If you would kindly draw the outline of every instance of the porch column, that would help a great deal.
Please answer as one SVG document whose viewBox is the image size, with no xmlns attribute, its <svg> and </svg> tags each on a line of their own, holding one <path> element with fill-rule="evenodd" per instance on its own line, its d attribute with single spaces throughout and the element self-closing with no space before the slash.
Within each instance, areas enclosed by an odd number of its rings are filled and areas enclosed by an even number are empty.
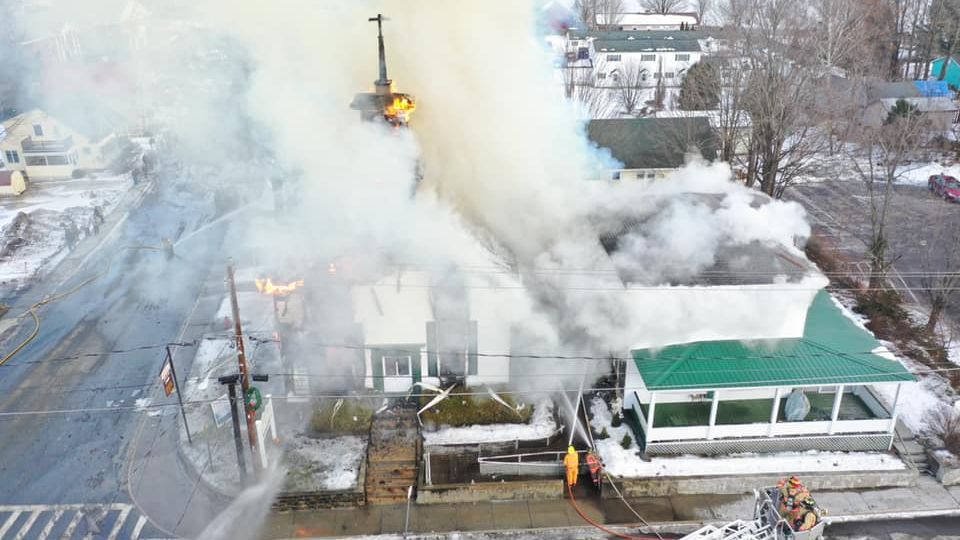
<svg viewBox="0 0 960 540">
<path fill-rule="evenodd" d="M 768 431 L 767 436 L 769 437 L 773 437 L 776 423 L 778 418 L 783 389 L 778 387 L 775 391 L 775 395 L 772 406 Z"/>
<path fill-rule="evenodd" d="M 830 435 L 834 434 L 835 430 L 835 425 L 837 421 L 840 409 L 841 402 L 843 397 L 844 385 L 840 384 L 842 385 L 838 385 L 835 398 L 833 404 L 829 432 Z"/>
<path fill-rule="evenodd" d="M 713 433 L 716 422 L 716 418 L 717 414 L 719 397 L 719 391 L 714 389 L 713 396 L 709 417 L 707 435 L 707 439 L 709 440 L 713 439 Z"/>
<path fill-rule="evenodd" d="M 654 423 L 655 410 L 656 402 L 656 392 L 651 392 L 647 415 L 647 443 L 653 441 Z"/>
<path fill-rule="evenodd" d="M 900 406 L 901 402 L 902 390 L 903 383 L 898 383 L 894 401 L 893 408 L 891 415 L 890 424 L 888 429 L 891 434 L 895 431 Z"/>
</svg>

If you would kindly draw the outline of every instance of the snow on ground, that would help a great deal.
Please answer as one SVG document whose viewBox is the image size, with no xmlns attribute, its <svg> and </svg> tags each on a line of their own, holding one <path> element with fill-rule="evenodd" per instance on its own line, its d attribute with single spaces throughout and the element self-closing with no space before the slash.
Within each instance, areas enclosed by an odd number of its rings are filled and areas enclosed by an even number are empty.
<svg viewBox="0 0 960 540">
<path fill-rule="evenodd" d="M 122 196 L 132 184 L 128 174 L 56 181 L 33 182 L 22 196 L 0 198 L 0 283 L 14 290 L 26 284 L 28 280 L 52 267 L 67 255 L 65 230 L 72 225 L 77 229 L 78 241 L 93 233 L 94 208 L 99 208 L 104 218 L 115 208 Z M 22 212 L 27 220 L 14 230 L 17 218 Z"/>
<path fill-rule="evenodd" d="M 940 377 L 919 375 L 916 382 L 903 383 L 898 417 L 913 433 L 924 433 L 927 427 L 925 417 L 929 412 L 937 408 L 941 403 L 950 404 L 944 396 L 949 395 L 948 388 L 944 380 Z M 922 371 L 929 369 L 909 359 L 895 354 L 896 346 L 892 343 L 879 340 L 882 346 L 872 351 L 875 354 L 899 362 L 912 372 Z M 832 301 L 841 308 L 842 313 L 860 327 L 869 332 L 864 325 L 869 320 L 850 309 L 854 300 L 843 296 L 839 297 L 831 295 Z M 892 407 L 896 397 L 896 387 L 891 385 L 879 385 L 871 388 L 882 397 L 888 407 Z M 949 349 L 951 355 L 957 354 L 953 349 Z"/>
<path fill-rule="evenodd" d="M 855 149 L 847 148 L 838 150 L 833 155 L 825 154 L 818 155 L 806 172 L 798 179 L 798 183 L 814 183 L 830 180 L 851 181 L 860 181 L 862 178 L 852 160 L 849 154 Z M 960 178 L 960 164 L 956 164 L 948 159 L 934 159 L 938 156 L 933 155 L 931 161 L 916 162 L 904 165 L 898 169 L 896 183 L 904 185 L 910 185 L 926 187 L 929 176 L 936 174 L 945 174 Z M 865 159 L 857 158 L 861 170 L 868 170 L 868 165 Z"/>
<path fill-rule="evenodd" d="M 612 416 L 606 403 L 597 396 L 591 400 L 591 425 L 597 433 L 606 428 L 610 438 L 595 440 L 597 450 L 607 470 L 614 476 L 629 477 L 691 476 L 799 473 L 829 471 L 903 470 L 906 466 L 902 461 L 885 453 L 858 452 L 854 453 L 832 452 L 792 452 L 769 454 L 743 454 L 720 458 L 716 457 L 685 456 L 652 458 L 649 462 L 641 459 L 636 441 L 632 440 L 629 448 L 625 450 L 620 443 L 624 434 L 629 434 L 632 439 L 636 438 L 626 423 L 616 428 L 611 426 Z"/>
<path fill-rule="evenodd" d="M 288 483 L 285 489 L 294 491 L 335 490 L 351 489 L 357 486 L 360 468 L 366 454 L 366 441 L 359 436 L 344 436 L 332 438 L 318 439 L 297 435 L 290 442 L 286 455 L 286 464 L 288 468 Z"/>
<path fill-rule="evenodd" d="M 944 165 L 938 162 L 931 162 L 929 163 L 917 163 L 905 166 L 901 168 L 898 183 L 926 187 L 928 182 L 929 176 L 936 174 L 944 174 L 960 178 L 960 165 L 956 164 Z"/>
<path fill-rule="evenodd" d="M 900 407 L 898 415 L 899 419 L 914 433 L 923 433 L 927 427 L 925 418 L 927 414 L 946 402 L 943 398 L 947 390 L 946 383 L 940 378 L 925 376 L 920 376 L 916 382 L 904 383 L 901 398 Z M 874 386 L 875 391 L 882 396 L 889 406 L 894 403 L 896 395 L 896 388 L 890 385 Z"/>
<path fill-rule="evenodd" d="M 224 363 L 236 361 L 232 346 L 234 340 L 224 338 L 220 339 L 202 339 L 198 346 L 191 369 L 192 375 L 186 383 L 186 392 L 191 400 L 205 398 L 216 398 L 218 395 L 205 395 L 207 390 L 213 388 L 213 394 L 221 394 L 224 390 L 217 385 L 210 386 L 210 380 L 215 378 L 214 372 Z"/>
<path fill-rule="evenodd" d="M 460 427 L 446 427 L 433 432 L 423 432 L 425 445 L 449 445 L 454 444 L 461 445 L 542 439 L 551 436 L 557 431 L 558 427 L 553 414 L 553 403 L 547 398 L 537 403 L 529 422 L 525 424 L 506 424 L 476 425 Z"/>
</svg>

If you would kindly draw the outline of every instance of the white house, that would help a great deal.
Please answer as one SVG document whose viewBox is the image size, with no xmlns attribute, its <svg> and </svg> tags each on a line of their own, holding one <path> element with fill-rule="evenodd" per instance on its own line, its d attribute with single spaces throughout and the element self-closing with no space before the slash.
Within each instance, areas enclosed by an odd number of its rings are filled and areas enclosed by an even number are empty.
<svg viewBox="0 0 960 540">
<path fill-rule="evenodd" d="M 30 179 L 45 178 L 70 178 L 77 171 L 104 169 L 115 156 L 121 144 L 114 133 L 105 131 L 91 138 L 74 130 L 55 118 L 40 110 L 33 110 L 21 114 L 5 121 L 0 128 L 0 147 L 4 170 L 18 170 Z"/>
<path fill-rule="evenodd" d="M 509 357 L 477 356 L 478 351 L 506 353 L 510 351 L 512 327 L 510 314 L 503 311 L 509 309 L 518 294 L 516 290 L 477 286 L 477 283 L 438 282 L 426 273 L 417 270 L 396 273 L 367 284 L 353 286 L 351 296 L 355 323 L 361 328 L 365 354 L 365 386 L 389 393 L 407 392 L 414 383 L 421 381 L 435 385 L 447 385 L 457 382 L 473 385 L 506 383 L 510 376 Z M 477 278 L 466 277 L 471 282 Z"/>
<path fill-rule="evenodd" d="M 596 14 L 596 22 L 599 28 L 606 30 L 635 31 L 666 30 L 681 30 L 681 27 L 689 29 L 694 28 L 700 23 L 696 13 L 623 13 L 610 18 L 607 14 Z"/>
<path fill-rule="evenodd" d="M 687 70 L 717 45 L 711 36 L 698 32 L 646 31 L 639 32 L 619 31 L 589 31 L 570 30 L 567 35 L 566 61 L 568 67 L 593 67 L 594 85 L 604 87 L 615 87 L 624 82 L 653 87 L 662 76 L 665 86 L 679 86 Z"/>
</svg>

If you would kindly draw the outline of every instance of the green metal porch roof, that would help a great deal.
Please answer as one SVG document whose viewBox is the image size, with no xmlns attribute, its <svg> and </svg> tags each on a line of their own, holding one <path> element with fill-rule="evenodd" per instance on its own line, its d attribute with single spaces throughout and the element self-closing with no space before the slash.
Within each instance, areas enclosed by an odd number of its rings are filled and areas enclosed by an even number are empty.
<svg viewBox="0 0 960 540">
<path fill-rule="evenodd" d="M 808 311 L 803 338 L 752 341 L 748 343 L 733 340 L 700 342 L 671 346 L 661 349 L 633 350 L 633 358 L 647 388 L 654 391 L 774 386 L 799 386 L 896 382 L 915 380 L 902 364 L 868 352 L 881 345 L 871 335 L 844 316 L 825 291 L 820 291 Z"/>
</svg>

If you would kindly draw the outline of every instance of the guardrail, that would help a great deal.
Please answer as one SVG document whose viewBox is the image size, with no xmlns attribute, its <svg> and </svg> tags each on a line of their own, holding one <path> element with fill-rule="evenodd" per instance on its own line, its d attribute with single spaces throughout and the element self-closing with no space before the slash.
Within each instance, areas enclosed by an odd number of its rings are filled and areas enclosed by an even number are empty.
<svg viewBox="0 0 960 540">
<path fill-rule="evenodd" d="M 564 472 L 563 456 L 567 453 L 562 451 L 539 452 L 492 456 L 483 456 L 477 458 L 481 474 L 490 475 L 495 474 L 525 476 L 558 476 Z M 577 451 L 582 455 L 587 451 Z M 581 459 L 581 464 L 585 461 Z"/>
</svg>

